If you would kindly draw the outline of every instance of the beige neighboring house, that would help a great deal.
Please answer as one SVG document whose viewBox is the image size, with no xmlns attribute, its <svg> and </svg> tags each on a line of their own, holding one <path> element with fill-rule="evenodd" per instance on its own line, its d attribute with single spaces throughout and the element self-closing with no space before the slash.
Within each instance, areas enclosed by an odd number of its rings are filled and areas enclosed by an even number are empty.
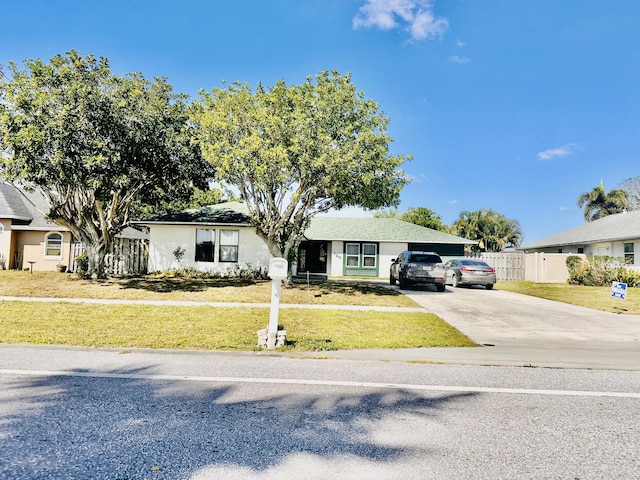
<svg viewBox="0 0 640 480">
<path fill-rule="evenodd" d="M 538 241 L 517 248 L 528 253 L 545 253 L 578 254 L 624 258 L 626 264 L 633 268 L 640 268 L 640 210 L 609 215 Z"/>
<path fill-rule="evenodd" d="M 82 245 L 74 240 L 70 230 L 47 219 L 46 214 L 50 208 L 48 201 L 42 194 L 36 191 L 28 191 L 11 184 L 0 182 L 0 269 L 17 269 L 37 271 L 56 271 L 62 267 L 69 272 L 75 268 L 74 258 L 82 251 Z M 147 235 L 132 228 L 128 228 L 115 238 L 126 240 L 125 245 L 128 251 L 146 244 Z M 129 257 L 129 251 L 110 255 L 116 260 L 110 262 L 121 269 L 120 264 L 126 263 L 129 270 L 133 270 L 128 262 L 123 261 L 121 257 Z M 142 258 L 137 262 L 146 264 L 146 256 L 138 255 Z"/>
<path fill-rule="evenodd" d="M 296 262 L 291 266 L 293 275 L 312 275 L 320 277 L 388 277 L 390 264 L 403 250 L 424 250 L 438 252 L 443 259 L 464 255 L 464 247 L 476 242 L 442 232 L 394 219 L 384 218 L 345 218 L 313 217 L 298 251 Z M 251 221 L 247 207 L 240 202 L 228 202 L 133 223 L 148 226 L 150 238 L 148 271 L 152 272 L 187 268 L 191 268 L 210 273 L 221 273 L 247 265 L 264 269 L 268 267 L 271 255 L 265 243 L 256 233 Z"/>
<path fill-rule="evenodd" d="M 2 182 L 0 186 L 0 266 L 4 269 L 31 269 L 35 271 L 55 271 L 58 264 L 69 268 L 72 260 L 72 236 L 68 229 L 46 219 L 49 206 L 44 196 L 36 192 L 29 192 L 10 184 Z"/>
</svg>

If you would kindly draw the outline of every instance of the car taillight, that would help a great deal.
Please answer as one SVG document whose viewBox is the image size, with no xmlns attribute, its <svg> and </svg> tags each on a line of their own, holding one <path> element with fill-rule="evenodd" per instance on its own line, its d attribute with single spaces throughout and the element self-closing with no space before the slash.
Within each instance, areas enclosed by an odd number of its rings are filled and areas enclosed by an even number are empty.
<svg viewBox="0 0 640 480">
<path fill-rule="evenodd" d="M 465 267 L 461 267 L 460 270 L 462 272 L 470 273 L 473 271 Z"/>
<path fill-rule="evenodd" d="M 444 264 L 440 263 L 436 264 L 436 267 L 441 269 L 445 269 L 446 268 Z"/>
<path fill-rule="evenodd" d="M 495 273 L 495 269 L 491 268 L 486 272 L 489 273 Z"/>
</svg>

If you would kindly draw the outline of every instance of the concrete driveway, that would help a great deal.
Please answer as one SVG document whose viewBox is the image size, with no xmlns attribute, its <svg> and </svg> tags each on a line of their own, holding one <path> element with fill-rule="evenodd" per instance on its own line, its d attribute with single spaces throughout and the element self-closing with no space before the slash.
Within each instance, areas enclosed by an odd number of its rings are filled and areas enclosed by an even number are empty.
<svg viewBox="0 0 640 480">
<path fill-rule="evenodd" d="M 408 349 L 401 353 L 396 351 L 386 356 L 388 360 L 420 360 L 432 362 L 564 368 L 640 370 L 640 315 L 619 315 L 494 289 L 490 291 L 483 288 L 447 288 L 443 294 L 430 289 L 403 290 L 405 294 L 429 311 L 437 315 L 466 334 L 485 348 L 429 349 Z"/>
<path fill-rule="evenodd" d="M 624 315 L 594 310 L 586 308 L 495 289 L 490 291 L 481 287 L 457 288 L 448 287 L 443 294 L 426 288 L 418 290 L 403 290 L 404 293 L 426 309 L 436 314 L 481 344 L 520 343 L 532 343 L 547 344 L 551 342 L 618 342 L 635 344 L 640 349 L 640 315 Z M 611 302 L 623 302 L 612 298 Z"/>
</svg>

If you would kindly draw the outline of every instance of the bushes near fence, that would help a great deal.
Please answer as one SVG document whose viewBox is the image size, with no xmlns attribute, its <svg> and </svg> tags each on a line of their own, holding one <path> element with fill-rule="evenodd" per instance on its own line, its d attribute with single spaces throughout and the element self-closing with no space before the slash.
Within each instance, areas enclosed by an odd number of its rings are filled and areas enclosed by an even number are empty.
<svg viewBox="0 0 640 480">
<path fill-rule="evenodd" d="M 585 259 L 578 256 L 567 256 L 566 263 L 569 273 L 568 283 L 576 285 L 595 286 L 609 286 L 613 282 L 620 282 L 625 283 L 630 287 L 640 287 L 640 271 L 630 269 L 625 266 L 624 259 L 606 256 L 596 256 L 590 255 Z"/>
</svg>

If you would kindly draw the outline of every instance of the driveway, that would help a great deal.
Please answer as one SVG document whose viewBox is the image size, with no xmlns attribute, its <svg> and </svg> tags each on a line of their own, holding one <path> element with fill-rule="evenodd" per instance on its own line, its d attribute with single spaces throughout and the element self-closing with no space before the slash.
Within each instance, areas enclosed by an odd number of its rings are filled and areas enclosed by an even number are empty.
<svg viewBox="0 0 640 480">
<path fill-rule="evenodd" d="M 426 288 L 418 290 L 402 290 L 405 294 L 429 311 L 437 315 L 469 336 L 475 341 L 482 344 L 521 343 L 530 343 L 546 344 L 557 342 L 590 342 L 635 344 L 640 351 L 640 315 L 623 315 L 595 310 L 496 289 L 489 291 L 481 287 L 465 288 L 456 288 L 448 287 L 443 294 Z"/>
</svg>

